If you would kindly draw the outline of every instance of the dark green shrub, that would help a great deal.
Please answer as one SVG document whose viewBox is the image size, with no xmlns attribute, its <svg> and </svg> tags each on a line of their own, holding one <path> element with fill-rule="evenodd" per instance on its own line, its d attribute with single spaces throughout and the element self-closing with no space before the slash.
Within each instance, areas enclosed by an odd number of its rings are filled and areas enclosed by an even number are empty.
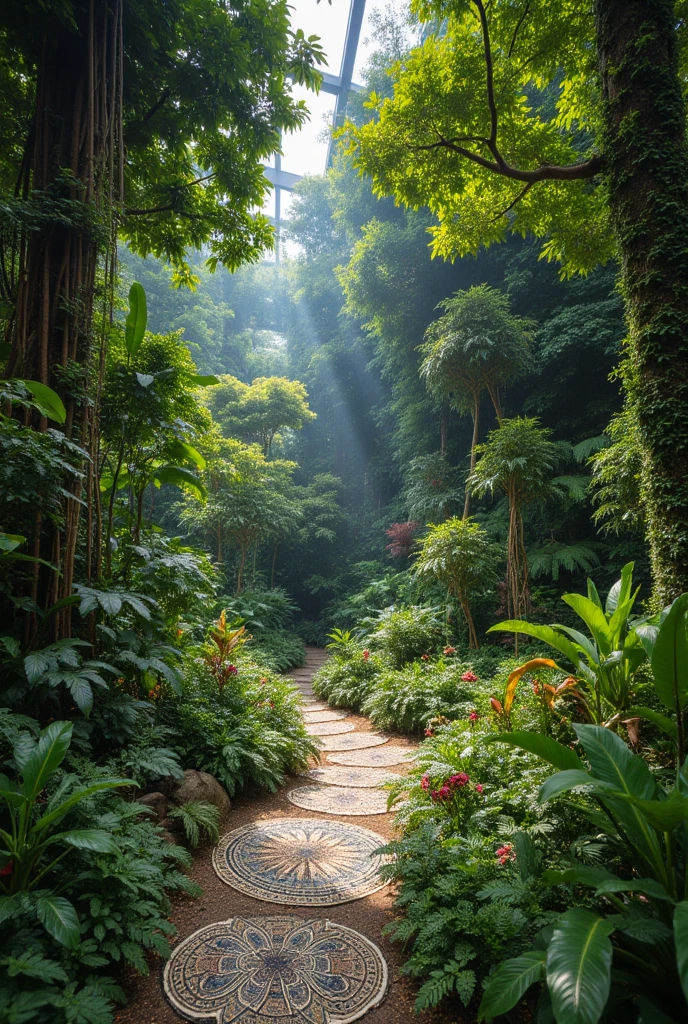
<svg viewBox="0 0 688 1024">
<path fill-rule="evenodd" d="M 443 645 L 444 629 L 438 615 L 438 609 L 418 606 L 400 609 L 390 608 L 381 613 L 376 620 L 365 620 L 363 624 L 369 626 L 366 638 L 370 648 L 379 651 L 390 663 L 395 668 L 399 668 L 423 655 L 431 655 L 440 651 Z"/>
</svg>

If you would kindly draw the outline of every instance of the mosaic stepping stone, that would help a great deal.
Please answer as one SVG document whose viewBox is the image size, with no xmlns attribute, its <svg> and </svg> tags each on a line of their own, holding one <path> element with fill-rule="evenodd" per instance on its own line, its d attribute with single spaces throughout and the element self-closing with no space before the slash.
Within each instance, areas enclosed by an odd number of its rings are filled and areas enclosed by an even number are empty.
<svg viewBox="0 0 688 1024">
<path fill-rule="evenodd" d="M 304 809 L 339 815 L 370 815 L 387 813 L 387 793 L 378 790 L 357 789 L 346 787 L 311 785 L 292 790 L 287 795 L 290 802 Z"/>
<path fill-rule="evenodd" d="M 347 712 L 339 712 L 330 710 L 314 711 L 310 707 L 304 711 L 306 724 L 344 720 L 347 716 Z"/>
<path fill-rule="evenodd" d="M 164 991 L 173 1008 L 187 1019 L 213 1021 L 224 1024 L 349 1024 L 381 1003 L 388 985 L 388 967 L 379 949 L 360 933 L 326 920 L 310 920 L 286 916 L 238 917 L 204 926 L 178 945 L 164 969 Z"/>
<path fill-rule="evenodd" d="M 310 713 L 317 711 L 325 711 L 329 710 L 328 704 L 319 703 L 315 701 L 307 700 L 302 702 L 304 708 L 304 712 Z"/>
<path fill-rule="evenodd" d="M 311 724 L 306 723 L 306 732 L 311 735 L 316 736 L 331 736 L 351 732 L 355 730 L 355 724 L 350 722 L 325 722 L 317 723 Z"/>
<path fill-rule="evenodd" d="M 413 758 L 416 751 L 410 751 L 406 748 L 395 746 L 388 746 L 383 749 L 369 750 L 351 750 L 338 753 L 333 753 L 328 756 L 328 762 L 339 765 L 366 767 L 385 767 L 410 762 Z"/>
<path fill-rule="evenodd" d="M 388 742 L 388 738 L 372 733 L 356 733 L 352 735 L 336 736 L 329 735 L 323 738 L 321 745 L 321 750 L 326 751 L 334 751 L 355 750 L 379 746 Z"/>
<path fill-rule="evenodd" d="M 394 774 L 378 769 L 332 765 L 310 770 L 306 776 L 319 784 L 359 788 L 378 788 L 388 782 L 398 779 L 399 775 Z"/>
<path fill-rule="evenodd" d="M 391 858 L 372 854 L 386 843 L 383 837 L 372 831 L 347 823 L 309 818 L 285 818 L 260 822 L 234 830 L 223 837 L 213 853 L 213 866 L 220 879 L 238 891 L 261 900 L 293 906 L 332 906 L 358 899 L 377 891 L 386 884 L 380 877 L 380 869 Z"/>
</svg>

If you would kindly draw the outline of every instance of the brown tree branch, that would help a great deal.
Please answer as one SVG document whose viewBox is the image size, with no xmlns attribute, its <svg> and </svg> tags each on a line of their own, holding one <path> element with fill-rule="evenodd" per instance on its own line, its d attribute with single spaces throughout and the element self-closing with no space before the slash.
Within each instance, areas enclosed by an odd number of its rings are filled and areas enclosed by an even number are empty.
<svg viewBox="0 0 688 1024">
<path fill-rule="evenodd" d="M 602 171 L 604 164 L 603 156 L 596 155 L 579 164 L 565 165 L 544 164 L 531 170 L 525 170 L 511 166 L 500 156 L 499 161 L 490 159 L 456 144 L 456 140 L 440 138 L 437 142 L 426 144 L 408 146 L 413 151 L 429 151 L 443 148 L 462 156 L 487 169 L 510 179 L 532 184 L 545 180 L 582 180 L 591 178 Z"/>
<path fill-rule="evenodd" d="M 521 28 L 529 12 L 530 6 L 530 0 L 527 0 L 523 12 L 516 25 L 507 53 L 507 57 L 509 60 L 512 56 L 516 41 Z"/>
<path fill-rule="evenodd" d="M 478 11 L 481 25 L 486 67 L 486 85 L 488 104 L 490 115 L 490 134 L 488 144 L 496 160 L 500 158 L 496 145 L 498 125 L 498 115 L 494 92 L 493 65 L 489 32 L 488 20 L 482 0 L 472 0 Z"/>
</svg>

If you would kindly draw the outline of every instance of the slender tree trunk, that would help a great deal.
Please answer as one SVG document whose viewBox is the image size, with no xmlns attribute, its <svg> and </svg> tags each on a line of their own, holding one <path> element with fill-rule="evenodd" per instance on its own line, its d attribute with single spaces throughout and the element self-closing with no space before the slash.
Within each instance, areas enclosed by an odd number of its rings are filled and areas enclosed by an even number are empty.
<svg viewBox="0 0 688 1024">
<path fill-rule="evenodd" d="M 682 83 L 679 77 L 676 26 L 679 19 L 673 0 L 595 0 L 598 58 L 604 98 L 604 153 L 610 208 L 619 251 L 629 330 L 628 398 L 640 424 L 644 446 L 642 493 L 656 596 L 664 603 L 688 588 L 688 163 Z"/>
<path fill-rule="evenodd" d="M 465 595 L 461 595 L 459 599 L 462 610 L 468 627 L 469 645 L 469 649 L 475 650 L 480 649 L 474 622 L 468 601 Z"/>
<path fill-rule="evenodd" d="M 237 575 L 237 586 L 236 593 L 237 595 L 241 593 L 243 588 L 243 576 L 247 555 L 247 544 L 242 542 L 240 552 L 240 562 Z"/>
<path fill-rule="evenodd" d="M 499 394 L 499 390 L 497 386 L 493 384 L 488 384 L 487 388 L 494 407 L 496 417 L 499 425 L 501 426 L 503 415 L 500 395 Z"/>
<path fill-rule="evenodd" d="M 277 558 L 278 544 L 275 544 L 273 550 L 273 554 L 271 571 L 270 586 L 271 590 L 274 586 L 275 580 L 276 564 Z"/>
<path fill-rule="evenodd" d="M 480 399 L 480 393 L 474 394 L 473 423 L 473 431 L 470 455 L 470 463 L 469 476 L 474 472 L 476 463 L 476 447 L 478 443 L 479 435 Z M 466 484 L 465 491 L 465 498 L 463 514 L 463 521 L 469 517 L 471 496 L 468 484 Z"/>
</svg>

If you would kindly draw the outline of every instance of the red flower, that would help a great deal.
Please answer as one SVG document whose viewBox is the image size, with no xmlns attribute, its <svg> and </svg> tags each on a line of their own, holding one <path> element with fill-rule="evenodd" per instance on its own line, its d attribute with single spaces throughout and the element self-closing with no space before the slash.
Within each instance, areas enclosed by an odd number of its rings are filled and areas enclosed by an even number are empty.
<svg viewBox="0 0 688 1024">
<path fill-rule="evenodd" d="M 260 685 L 266 685 L 268 681 L 267 678 L 264 677 L 260 679 Z"/>
<path fill-rule="evenodd" d="M 230 664 L 227 668 L 226 670 L 229 675 L 234 675 L 234 676 L 238 675 L 238 669 L 236 665 Z"/>
<path fill-rule="evenodd" d="M 465 682 L 474 682 L 478 681 L 478 676 L 471 671 L 467 671 L 461 676 L 461 680 Z"/>
<path fill-rule="evenodd" d="M 470 713 L 469 717 L 469 721 L 473 722 L 478 721 L 480 717 L 478 713 L 474 710 Z"/>
<path fill-rule="evenodd" d="M 456 786 L 461 787 L 465 786 L 469 781 L 469 777 L 465 772 L 460 772 L 450 777 L 449 784 Z"/>
<path fill-rule="evenodd" d="M 425 662 L 429 661 L 429 656 L 430 655 L 424 654 L 421 656 L 421 660 Z"/>
<path fill-rule="evenodd" d="M 536 681 L 533 685 L 532 689 L 534 694 L 534 695 L 538 696 L 540 692 L 539 683 Z"/>
<path fill-rule="evenodd" d="M 363 660 L 367 662 L 369 660 L 370 656 L 370 651 L 366 648 L 362 653 Z"/>
<path fill-rule="evenodd" d="M 428 774 L 427 773 L 422 776 L 420 784 L 422 789 L 425 791 L 428 791 L 430 783 Z"/>
<path fill-rule="evenodd" d="M 428 737 L 432 737 L 434 734 L 432 729 L 428 728 L 426 728 L 424 732 L 425 736 Z"/>
<path fill-rule="evenodd" d="M 516 854 L 513 848 L 512 844 L 507 843 L 495 851 L 495 854 L 501 866 L 503 866 L 509 862 L 516 859 Z"/>
<path fill-rule="evenodd" d="M 479 783 L 475 785 L 475 789 L 478 794 L 482 794 L 483 790 L 483 785 Z"/>
<path fill-rule="evenodd" d="M 452 655 L 456 653 L 456 648 L 452 646 L 446 646 L 443 650 L 444 655 L 448 655 L 446 656 Z"/>
<path fill-rule="evenodd" d="M 12 874 L 13 870 L 13 860 L 9 860 L 0 870 L 0 876 L 7 876 Z"/>
</svg>

